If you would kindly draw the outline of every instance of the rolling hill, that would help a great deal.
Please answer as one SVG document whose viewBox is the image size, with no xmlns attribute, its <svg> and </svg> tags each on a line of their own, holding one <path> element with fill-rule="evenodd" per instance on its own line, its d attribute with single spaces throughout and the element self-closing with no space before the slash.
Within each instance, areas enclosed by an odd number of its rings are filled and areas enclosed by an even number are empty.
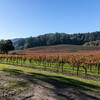
<svg viewBox="0 0 100 100">
<path fill-rule="evenodd" d="M 97 52 L 98 51 L 99 52 L 100 51 L 100 47 L 91 47 L 87 46 L 75 45 L 56 45 L 52 46 L 44 46 L 36 47 L 28 49 L 22 50 L 15 50 L 8 53 L 19 54 L 26 54 L 41 53 L 75 53 L 79 52 L 83 53 L 88 52 L 94 52 L 92 51 Z"/>
<path fill-rule="evenodd" d="M 97 32 L 85 33 L 69 34 L 65 33 L 56 33 L 58 32 L 54 33 L 50 33 L 42 35 L 37 36 L 37 37 L 21 38 L 12 40 L 14 46 L 16 50 L 21 50 L 35 47 L 44 46 L 60 45 L 62 44 L 63 46 L 63 44 L 72 45 L 84 45 L 85 43 L 95 41 L 100 40 L 100 31 Z"/>
</svg>

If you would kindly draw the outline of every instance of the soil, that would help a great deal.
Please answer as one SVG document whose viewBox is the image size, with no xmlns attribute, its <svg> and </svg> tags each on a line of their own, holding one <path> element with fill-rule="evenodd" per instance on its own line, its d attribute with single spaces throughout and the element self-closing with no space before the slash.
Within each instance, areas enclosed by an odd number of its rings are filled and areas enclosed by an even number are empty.
<svg viewBox="0 0 100 100">
<path fill-rule="evenodd" d="M 39 77 L 38 78 L 35 74 L 31 75 L 26 75 L 28 76 L 21 74 L 19 75 L 20 74 L 16 73 L 17 75 L 15 75 L 12 73 L 9 74 L 4 72 L 0 72 L 0 100 L 100 100 L 100 93 L 96 93 L 85 90 L 83 90 L 79 88 L 77 88 L 71 85 L 58 83 L 54 81 L 50 80 L 48 80 L 48 77 L 43 78 L 43 79 Z M 11 82 L 16 82 L 21 85 L 17 86 L 15 86 L 10 88 L 9 86 L 8 88 L 8 83 Z M 39 68 L 38 70 L 40 70 Z M 18 72 L 17 70 L 16 72 Z M 80 75 L 79 77 L 81 77 Z"/>
</svg>

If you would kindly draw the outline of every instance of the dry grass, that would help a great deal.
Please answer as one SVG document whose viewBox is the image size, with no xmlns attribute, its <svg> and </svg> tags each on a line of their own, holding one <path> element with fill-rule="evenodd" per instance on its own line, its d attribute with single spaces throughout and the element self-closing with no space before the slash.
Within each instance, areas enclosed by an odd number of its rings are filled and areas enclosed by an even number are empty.
<svg viewBox="0 0 100 100">
<path fill-rule="evenodd" d="M 88 47 L 76 45 L 55 45 L 53 46 L 44 46 L 36 47 L 29 49 L 23 50 L 19 50 L 11 51 L 10 53 L 24 54 L 28 54 L 41 53 L 75 53 L 79 52 L 84 53 L 89 52 L 87 53 L 92 52 L 98 52 L 96 51 L 100 52 L 100 47 Z"/>
</svg>

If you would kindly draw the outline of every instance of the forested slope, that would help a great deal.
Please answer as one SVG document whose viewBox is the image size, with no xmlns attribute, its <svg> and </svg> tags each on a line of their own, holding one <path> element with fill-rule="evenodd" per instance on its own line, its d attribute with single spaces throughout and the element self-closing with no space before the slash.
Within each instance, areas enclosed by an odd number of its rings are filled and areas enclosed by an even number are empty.
<svg viewBox="0 0 100 100">
<path fill-rule="evenodd" d="M 48 46 L 52 45 L 65 44 L 80 45 L 82 45 L 88 42 L 99 40 L 100 40 L 100 32 L 98 31 L 99 32 L 85 33 L 72 34 L 60 33 L 47 33 L 49 34 L 40 35 L 36 37 L 32 37 L 19 39 L 16 41 L 14 42 L 13 40 L 13 43 L 15 47 L 15 49 L 25 49 L 34 47 L 43 46 Z"/>
</svg>

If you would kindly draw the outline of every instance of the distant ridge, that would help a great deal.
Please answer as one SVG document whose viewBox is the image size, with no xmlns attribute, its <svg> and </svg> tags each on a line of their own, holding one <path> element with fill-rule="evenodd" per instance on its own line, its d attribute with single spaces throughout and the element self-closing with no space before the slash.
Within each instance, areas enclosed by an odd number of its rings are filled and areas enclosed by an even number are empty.
<svg viewBox="0 0 100 100">
<path fill-rule="evenodd" d="M 58 33 L 50 33 L 42 35 L 37 36 L 37 37 L 21 38 L 17 38 L 12 40 L 13 43 L 15 48 L 18 50 L 31 48 L 40 46 L 44 46 L 59 45 L 63 44 L 76 45 L 83 45 L 89 42 L 94 41 L 100 40 L 100 31 L 95 31 L 97 32 L 85 33 L 72 34 L 60 33 L 56 32 Z"/>
<path fill-rule="evenodd" d="M 23 38 L 14 38 L 16 39 L 12 39 L 10 40 L 14 43 Z"/>
</svg>

